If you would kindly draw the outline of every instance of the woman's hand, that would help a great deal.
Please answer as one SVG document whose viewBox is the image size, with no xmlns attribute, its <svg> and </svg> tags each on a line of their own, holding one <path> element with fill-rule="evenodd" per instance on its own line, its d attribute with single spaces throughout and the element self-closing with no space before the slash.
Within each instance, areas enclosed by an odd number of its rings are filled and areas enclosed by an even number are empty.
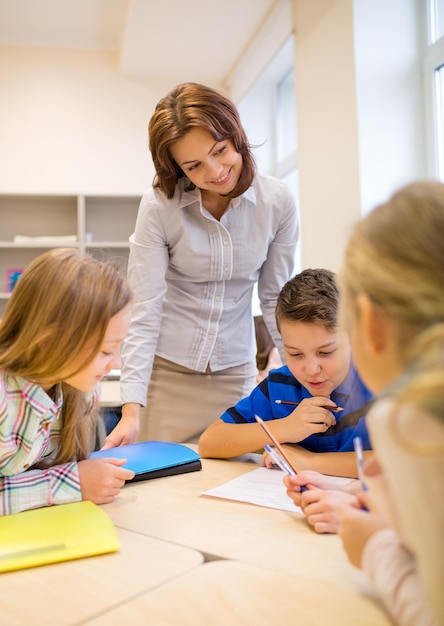
<svg viewBox="0 0 444 626">
<path fill-rule="evenodd" d="M 120 467 L 126 463 L 126 459 L 119 459 L 118 458 L 104 458 L 88 459 L 78 462 L 78 467 L 80 484 L 83 500 L 89 500 L 96 504 L 105 504 L 113 501 L 126 481 L 132 479 L 135 475 L 133 471 L 122 467 Z"/>
<path fill-rule="evenodd" d="M 362 568 L 362 557 L 365 546 L 367 542 L 373 534 L 386 527 L 387 523 L 381 513 L 379 512 L 373 499 L 369 492 L 361 492 L 356 495 L 359 507 L 366 507 L 367 510 L 346 504 L 340 507 L 338 512 L 339 520 L 339 526 L 338 533 L 342 541 L 344 549 L 350 562 L 358 568 Z"/>
<path fill-rule="evenodd" d="M 122 406 L 122 416 L 118 423 L 105 439 L 104 446 L 100 449 L 104 450 L 115 447 L 132 443 L 136 440 L 140 429 L 140 405 L 135 403 L 129 403 Z"/>
</svg>

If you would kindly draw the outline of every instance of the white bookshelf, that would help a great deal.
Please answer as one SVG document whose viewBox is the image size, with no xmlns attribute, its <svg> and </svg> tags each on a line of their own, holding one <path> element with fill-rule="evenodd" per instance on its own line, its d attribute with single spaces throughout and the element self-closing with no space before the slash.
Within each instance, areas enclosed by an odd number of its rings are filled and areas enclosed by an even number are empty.
<svg viewBox="0 0 444 626">
<path fill-rule="evenodd" d="M 101 259 L 112 259 L 126 273 L 129 248 L 128 238 L 134 230 L 140 197 L 136 196 L 49 195 L 0 195 L 0 318 L 3 312 L 10 294 L 8 275 L 9 270 L 22 270 L 37 256 L 46 250 L 56 247 L 76 247 L 83 253 L 89 253 Z M 14 241 L 17 236 L 26 237 L 18 241 Z"/>
</svg>

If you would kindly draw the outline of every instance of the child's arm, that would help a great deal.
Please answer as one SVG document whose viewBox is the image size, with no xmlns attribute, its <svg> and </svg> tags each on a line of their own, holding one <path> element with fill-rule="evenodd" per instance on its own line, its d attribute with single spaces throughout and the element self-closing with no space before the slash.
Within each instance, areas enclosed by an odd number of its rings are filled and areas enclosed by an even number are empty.
<svg viewBox="0 0 444 626">
<path fill-rule="evenodd" d="M 92 459 L 77 463 L 73 462 L 44 469 L 31 470 L 10 476 L 0 475 L 0 515 L 12 514 L 31 509 L 86 500 L 90 500 L 98 504 L 108 502 L 117 494 L 124 481 L 131 479 L 135 473 L 119 466 L 125 461 L 117 459 Z M 105 461 L 101 466 L 97 461 Z"/>
<path fill-rule="evenodd" d="M 340 508 L 339 515 L 340 519 L 339 532 L 344 548 L 351 563 L 357 567 L 363 568 L 379 593 L 394 621 L 401 626 L 429 626 L 438 622 L 431 612 L 428 598 L 426 598 L 418 571 L 418 567 L 413 553 L 402 544 L 394 530 L 386 526 L 386 521 L 376 507 L 371 492 L 359 494 L 360 504 L 366 506 L 367 512 L 346 506 Z"/>
<path fill-rule="evenodd" d="M 219 418 L 206 429 L 199 440 L 199 454 L 205 458 L 228 458 L 260 450 L 267 444 L 271 443 L 267 435 L 256 421 L 245 423 L 228 423 Z M 305 403 L 305 412 L 301 412 L 302 418 L 295 418 L 296 410 L 286 417 L 267 420 L 267 426 L 272 433 L 279 442 L 298 441 L 318 432 L 325 432 L 327 426 L 322 422 L 315 421 L 322 419 L 330 425 L 335 419 L 331 412 L 314 404 Z M 249 406 L 249 416 L 254 414 L 254 402 Z M 318 403 L 326 400 L 315 398 Z"/>
<path fill-rule="evenodd" d="M 16 513 L 30 509 L 78 501 L 82 499 L 76 463 L 72 462 L 42 470 L 30 470 L 11 475 L 0 475 L 0 515 L 4 515 Z"/>
<path fill-rule="evenodd" d="M 362 567 L 378 592 L 395 623 L 401 626 L 427 626 L 440 623 L 431 613 L 429 601 L 425 594 L 414 555 L 401 543 L 394 530 L 390 528 L 381 528 L 374 530 L 377 526 L 372 519 L 375 515 L 355 510 L 351 511 L 346 506 L 341 512 L 340 534 L 349 559 L 356 558 L 355 565 Z M 361 547 L 357 548 L 357 543 L 363 543 Z M 368 500 L 364 503 L 369 508 Z M 364 528 L 359 528 L 362 521 Z"/>
<path fill-rule="evenodd" d="M 297 445 L 284 445 L 284 451 L 295 466 L 302 470 L 310 469 L 327 475 L 354 478 L 358 478 L 355 452 L 327 452 L 317 453 L 309 451 Z M 261 463 L 271 468 L 271 461 L 265 454 Z M 372 451 L 364 451 L 364 459 L 366 460 L 372 456 Z"/>
<path fill-rule="evenodd" d="M 198 451 L 201 457 L 206 458 L 229 458 L 248 453 L 257 451 L 262 449 L 266 443 L 270 443 L 268 438 L 258 423 L 251 423 L 239 424 L 227 423 L 219 418 L 208 427 L 202 434 L 199 440 Z M 271 428 L 272 420 L 266 423 Z"/>
</svg>

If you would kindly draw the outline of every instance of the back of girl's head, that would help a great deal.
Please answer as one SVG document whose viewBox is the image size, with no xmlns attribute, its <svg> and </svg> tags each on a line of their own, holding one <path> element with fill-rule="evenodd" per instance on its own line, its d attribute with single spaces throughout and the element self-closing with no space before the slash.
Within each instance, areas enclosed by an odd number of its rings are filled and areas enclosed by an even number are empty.
<svg viewBox="0 0 444 626">
<path fill-rule="evenodd" d="M 395 322 L 396 348 L 405 365 L 404 373 L 385 392 L 399 405 L 409 405 L 426 411 L 444 424 L 444 292 L 444 185 L 433 181 L 421 181 L 409 185 L 399 190 L 384 204 L 377 207 L 356 225 L 346 246 L 340 278 L 343 297 L 343 315 L 353 321 L 357 314 L 356 299 L 359 294 L 365 294 L 386 315 Z M 398 428 L 399 441 L 420 453 L 431 454 L 431 449 L 414 444 L 414 433 L 406 433 L 394 419 L 392 426 Z"/>
<path fill-rule="evenodd" d="M 130 302 L 131 296 L 126 281 L 112 264 L 99 262 L 91 256 L 81 255 L 76 249 L 54 249 L 39 256 L 30 264 L 17 282 L 7 306 L 0 328 L 0 367 L 12 374 L 22 376 L 42 384 L 47 381 L 58 382 L 57 377 L 62 370 L 66 372 L 68 366 L 78 355 L 86 350 L 92 360 L 101 345 L 109 320 Z"/>
<path fill-rule="evenodd" d="M 159 101 L 149 123 L 149 145 L 156 172 L 155 185 L 169 198 L 173 197 L 178 179 L 185 176 L 182 170 L 171 156 L 171 146 L 194 128 L 206 129 L 217 142 L 227 139 L 232 141 L 236 150 L 243 158 L 243 166 L 240 180 L 230 195 L 234 197 L 241 195 L 251 184 L 255 173 L 255 165 L 251 150 L 236 107 L 228 98 L 218 91 L 206 86 L 194 83 L 185 83 L 177 86 Z M 190 182 L 189 189 L 193 188 Z"/>
<path fill-rule="evenodd" d="M 276 321 L 278 329 L 283 321 L 288 321 L 318 324 L 332 331 L 337 327 L 337 319 L 339 296 L 339 292 L 334 273 L 326 269 L 306 269 L 289 280 L 282 289 L 277 299 L 276 312 Z"/>
<path fill-rule="evenodd" d="M 364 293 L 377 305 L 396 321 L 400 332 L 400 348 L 409 346 L 413 337 L 433 324 L 444 321 L 444 185 L 433 181 L 412 183 L 398 191 L 385 203 L 374 209 L 355 226 L 346 247 L 341 275 L 341 284 L 343 288 L 346 314 L 354 315 L 354 302 L 358 293 Z"/>
</svg>

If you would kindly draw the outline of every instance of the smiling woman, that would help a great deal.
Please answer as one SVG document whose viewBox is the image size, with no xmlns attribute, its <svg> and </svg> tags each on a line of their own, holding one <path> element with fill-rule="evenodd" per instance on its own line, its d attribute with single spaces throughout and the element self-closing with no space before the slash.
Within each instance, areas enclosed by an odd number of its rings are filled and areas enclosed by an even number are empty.
<svg viewBox="0 0 444 626">
<path fill-rule="evenodd" d="M 108 437 L 106 445 L 119 445 L 123 438 L 136 438 L 140 420 L 140 440 L 157 439 L 179 441 L 195 441 L 206 427 L 231 403 L 235 403 L 254 387 L 257 370 L 255 360 L 256 351 L 252 307 L 252 290 L 257 283 L 264 319 L 276 345 L 280 345 L 274 318 L 275 302 L 281 286 L 292 274 L 298 231 L 297 213 L 292 194 L 284 182 L 257 173 L 250 146 L 235 106 L 224 94 L 200 84 L 186 83 L 177 86 L 158 103 L 149 123 L 149 143 L 156 174 L 153 186 L 142 199 L 134 233 L 131 237 L 128 276 L 135 298 L 129 335 L 123 346 L 121 384 L 123 408 L 121 421 Z"/>
</svg>

